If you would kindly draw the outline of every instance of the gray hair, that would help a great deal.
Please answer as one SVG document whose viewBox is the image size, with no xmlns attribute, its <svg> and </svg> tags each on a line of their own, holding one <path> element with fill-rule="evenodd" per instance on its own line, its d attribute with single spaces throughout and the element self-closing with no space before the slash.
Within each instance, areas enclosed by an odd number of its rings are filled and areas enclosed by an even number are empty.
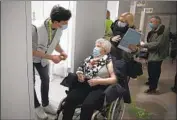
<svg viewBox="0 0 177 120">
<path fill-rule="evenodd" d="M 100 43 L 101 45 L 101 47 L 103 47 L 108 55 L 109 52 L 110 54 L 111 48 L 111 44 L 108 40 L 101 38 L 100 38 L 96 40 L 95 44 Z"/>
<path fill-rule="evenodd" d="M 160 25 L 161 23 L 161 18 L 158 16 L 153 16 L 150 18 L 154 18 L 159 21 Z"/>
</svg>

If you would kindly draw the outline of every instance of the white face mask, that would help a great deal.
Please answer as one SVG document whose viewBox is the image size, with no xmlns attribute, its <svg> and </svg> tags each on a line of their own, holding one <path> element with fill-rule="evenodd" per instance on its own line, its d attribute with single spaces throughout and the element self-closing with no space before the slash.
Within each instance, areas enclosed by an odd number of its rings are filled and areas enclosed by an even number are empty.
<svg viewBox="0 0 177 120">
<path fill-rule="evenodd" d="M 68 25 L 67 23 L 66 25 L 62 25 L 61 29 L 63 30 L 67 29 Z"/>
<path fill-rule="evenodd" d="M 118 20 L 117 25 L 120 27 L 124 27 L 128 24 L 120 21 L 119 22 Z"/>
</svg>

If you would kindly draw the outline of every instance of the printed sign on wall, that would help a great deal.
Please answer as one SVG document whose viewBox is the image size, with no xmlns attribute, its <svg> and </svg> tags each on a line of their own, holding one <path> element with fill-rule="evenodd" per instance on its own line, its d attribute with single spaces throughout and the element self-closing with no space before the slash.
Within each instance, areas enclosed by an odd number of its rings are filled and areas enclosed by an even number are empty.
<svg viewBox="0 0 177 120">
<path fill-rule="evenodd" d="M 145 13 L 153 13 L 153 8 L 145 8 Z"/>
<path fill-rule="evenodd" d="M 137 7 L 145 7 L 145 2 L 146 4 L 145 0 L 140 0 L 142 1 L 137 1 Z"/>
</svg>

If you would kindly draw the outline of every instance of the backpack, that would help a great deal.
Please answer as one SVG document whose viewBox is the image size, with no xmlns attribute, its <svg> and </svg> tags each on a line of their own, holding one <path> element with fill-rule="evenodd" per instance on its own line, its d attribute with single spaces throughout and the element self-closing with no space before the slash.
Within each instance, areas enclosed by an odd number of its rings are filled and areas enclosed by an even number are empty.
<svg viewBox="0 0 177 120">
<path fill-rule="evenodd" d="M 177 32 L 175 33 L 171 33 L 170 31 L 170 46 L 169 51 L 170 49 L 169 54 L 170 58 L 172 58 L 174 60 L 176 58 L 177 54 Z"/>
<path fill-rule="evenodd" d="M 32 24 L 32 25 L 35 29 L 36 33 L 37 31 L 37 30 L 36 26 Z"/>
<path fill-rule="evenodd" d="M 132 78 L 135 78 L 139 76 L 143 75 L 143 71 L 142 64 L 141 63 L 136 61 L 132 59 L 133 60 L 128 61 L 127 64 L 127 75 Z"/>
</svg>

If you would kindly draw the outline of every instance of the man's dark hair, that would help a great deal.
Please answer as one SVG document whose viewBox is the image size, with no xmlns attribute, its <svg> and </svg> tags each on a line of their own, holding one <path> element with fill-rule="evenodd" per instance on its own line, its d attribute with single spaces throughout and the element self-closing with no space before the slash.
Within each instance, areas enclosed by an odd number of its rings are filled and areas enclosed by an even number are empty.
<svg viewBox="0 0 177 120">
<path fill-rule="evenodd" d="M 161 23 L 161 18 L 158 16 L 153 16 L 150 18 L 154 18 L 159 21 L 160 25 Z"/>
<path fill-rule="evenodd" d="M 71 11 L 64 8 L 59 5 L 55 5 L 52 9 L 50 15 L 50 17 L 53 23 L 55 21 L 61 22 L 59 21 L 66 21 L 70 19 L 71 17 Z"/>
</svg>

